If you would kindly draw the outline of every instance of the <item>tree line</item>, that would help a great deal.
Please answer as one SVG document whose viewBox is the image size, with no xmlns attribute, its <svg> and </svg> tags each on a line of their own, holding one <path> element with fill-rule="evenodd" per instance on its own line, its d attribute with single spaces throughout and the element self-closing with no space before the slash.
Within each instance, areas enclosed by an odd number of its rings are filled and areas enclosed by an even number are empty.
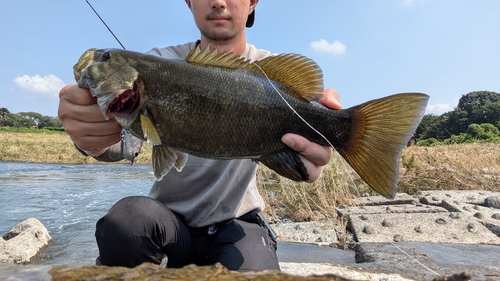
<svg viewBox="0 0 500 281">
<path fill-rule="evenodd" d="M 463 95 L 460 99 L 458 105 L 453 110 L 440 115 L 428 114 L 424 115 L 422 121 L 418 127 L 415 134 L 418 145 L 431 145 L 439 143 L 449 144 L 447 143 L 486 142 L 495 142 L 500 143 L 500 94 L 495 92 L 487 91 L 476 91 Z"/>
<path fill-rule="evenodd" d="M 18 127 L 33 128 L 44 129 L 63 130 L 63 125 L 59 118 L 55 117 L 45 116 L 35 112 L 21 112 L 16 114 L 11 112 L 6 108 L 0 108 L 0 126 L 9 127 Z"/>
</svg>

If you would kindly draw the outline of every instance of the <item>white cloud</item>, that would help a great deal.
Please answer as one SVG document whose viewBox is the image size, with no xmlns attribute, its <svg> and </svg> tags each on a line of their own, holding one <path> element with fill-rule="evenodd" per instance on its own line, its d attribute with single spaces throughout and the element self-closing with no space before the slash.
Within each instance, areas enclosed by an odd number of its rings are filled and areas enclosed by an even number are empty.
<svg viewBox="0 0 500 281">
<path fill-rule="evenodd" d="M 453 109 L 449 103 L 436 103 L 438 104 L 428 105 L 426 109 L 426 114 L 431 114 L 440 115 L 446 112 L 450 111 L 454 110 Z"/>
<path fill-rule="evenodd" d="M 324 39 L 320 39 L 319 41 L 315 41 L 311 42 L 311 46 L 313 50 L 320 52 L 332 53 L 332 54 L 336 55 L 340 55 L 345 53 L 346 51 L 346 45 L 337 40 L 331 43 Z"/>
<path fill-rule="evenodd" d="M 53 74 L 49 74 L 49 75 L 42 77 L 38 75 L 33 76 L 25 75 L 17 77 L 13 80 L 16 84 L 22 88 L 35 93 L 40 93 L 47 97 L 58 97 L 59 90 L 66 84 L 62 80 Z"/>
</svg>

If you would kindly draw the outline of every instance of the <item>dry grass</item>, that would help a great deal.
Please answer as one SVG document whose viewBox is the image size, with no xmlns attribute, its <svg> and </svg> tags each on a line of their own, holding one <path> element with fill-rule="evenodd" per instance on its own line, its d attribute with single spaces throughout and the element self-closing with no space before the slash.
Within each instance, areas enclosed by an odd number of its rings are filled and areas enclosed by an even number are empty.
<svg viewBox="0 0 500 281">
<path fill-rule="evenodd" d="M 474 143 L 468 144 L 427 147 L 420 147 L 414 146 L 405 149 L 400 162 L 400 174 L 399 191 L 412 194 L 420 190 L 481 190 L 500 191 L 500 144 L 483 144 Z"/>
<path fill-rule="evenodd" d="M 500 191 L 500 144 L 463 144 L 458 145 L 427 147 L 419 147 L 415 146 L 404 148 L 400 163 L 400 173 L 399 192 L 405 192 L 411 194 L 423 190 L 485 190 Z M 300 221 L 316 220 L 321 216 L 336 218 L 336 208 L 340 205 L 356 205 L 356 198 L 363 194 L 376 195 L 344 161 L 341 157 L 335 154 L 330 163 L 325 169 L 320 179 L 313 184 L 297 183 L 281 177 L 271 170 L 261 165 L 257 174 L 258 186 L 267 204 L 266 215 L 271 216 L 287 217 L 293 220 Z M 45 134 L 0 132 L 0 161 L 13 161 L 51 163 L 64 163 L 73 164 L 98 163 L 93 158 L 82 156 L 74 147 L 69 137 L 64 133 L 49 133 Z M 151 164 L 151 147 L 145 144 L 143 150 L 138 158 L 138 164 Z M 128 164 L 128 160 L 121 163 Z"/>
<path fill-rule="evenodd" d="M 315 220 L 322 216 L 329 218 L 336 218 L 337 214 L 335 208 L 341 204 L 351 205 L 355 204 L 355 182 L 360 180 L 353 170 L 336 154 L 325 168 L 321 177 L 315 182 L 311 184 L 295 182 L 279 176 L 273 171 L 263 165 L 260 165 L 257 176 L 257 181 L 259 189 L 266 202 L 267 209 L 265 211 L 267 216 L 272 216 L 287 217 L 295 221 L 304 221 Z"/>
<path fill-rule="evenodd" d="M 62 132 L 34 133 L 22 133 L 0 132 L 0 161 L 32 162 L 39 163 L 83 164 L 94 163 L 102 163 L 90 157 L 85 157 L 76 150 L 70 138 L 67 134 Z M 150 164 L 151 147 L 145 146 L 141 154 L 138 158 L 137 164 Z M 126 160 L 117 163 L 130 164 Z"/>
<path fill-rule="evenodd" d="M 423 147 L 412 146 L 404 149 L 400 162 L 400 178 L 398 191 L 410 194 L 425 190 L 481 190 L 500 191 L 500 144 L 466 144 L 445 146 Z M 312 184 L 296 183 L 278 176 L 272 171 L 264 167 L 259 168 L 258 180 L 259 188 L 267 203 L 267 215 L 276 215 L 300 221 L 318 219 L 318 212 L 330 218 L 336 218 L 335 208 L 343 204 L 350 205 L 356 204 L 355 198 L 363 194 L 376 195 L 339 156 L 335 155 L 329 165 L 325 169 L 321 178 Z"/>
</svg>

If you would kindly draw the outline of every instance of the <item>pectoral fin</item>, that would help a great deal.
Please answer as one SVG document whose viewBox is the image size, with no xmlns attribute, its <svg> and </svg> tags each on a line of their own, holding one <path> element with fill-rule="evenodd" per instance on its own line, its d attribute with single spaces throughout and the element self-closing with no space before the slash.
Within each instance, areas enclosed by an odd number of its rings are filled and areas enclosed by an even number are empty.
<svg viewBox="0 0 500 281">
<path fill-rule="evenodd" d="M 256 160 L 259 161 L 282 176 L 283 176 L 296 181 L 305 181 L 309 178 L 306 167 L 300 158 L 298 153 L 291 149 L 284 152 L 264 158 Z"/>
<path fill-rule="evenodd" d="M 155 177 L 159 181 L 169 172 L 172 167 L 176 167 L 176 170 L 180 172 L 185 165 L 188 158 L 188 154 L 179 151 L 169 147 L 156 145 L 157 146 L 153 146 L 152 159 L 152 164 Z"/>
<path fill-rule="evenodd" d="M 161 145 L 161 139 L 155 127 L 153 122 L 149 116 L 149 115 L 146 109 L 140 116 L 141 127 L 143 132 L 144 136 L 148 143 L 154 146 Z"/>
</svg>

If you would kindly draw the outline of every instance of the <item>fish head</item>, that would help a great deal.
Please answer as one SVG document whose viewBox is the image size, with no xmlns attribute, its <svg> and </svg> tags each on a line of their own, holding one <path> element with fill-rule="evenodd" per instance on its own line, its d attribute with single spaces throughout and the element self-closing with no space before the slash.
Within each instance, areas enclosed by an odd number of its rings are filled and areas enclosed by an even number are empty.
<svg viewBox="0 0 500 281">
<path fill-rule="evenodd" d="M 96 97 L 99 108 L 106 119 L 113 115 L 122 126 L 128 127 L 138 114 L 138 109 L 141 101 L 140 90 L 143 85 L 140 81 L 137 70 L 130 63 L 126 55 L 126 51 L 115 49 L 88 49 L 80 58 L 73 68 L 75 79 L 80 87 L 90 89 L 92 96 Z"/>
</svg>

